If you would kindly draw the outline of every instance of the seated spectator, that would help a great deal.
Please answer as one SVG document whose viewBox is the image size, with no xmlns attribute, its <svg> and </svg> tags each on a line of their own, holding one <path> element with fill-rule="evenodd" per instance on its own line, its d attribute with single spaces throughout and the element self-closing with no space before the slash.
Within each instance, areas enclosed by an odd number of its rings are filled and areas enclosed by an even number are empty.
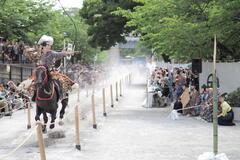
<svg viewBox="0 0 240 160">
<path fill-rule="evenodd" d="M 196 107 L 194 108 L 189 109 L 190 115 L 193 116 L 198 116 L 200 113 L 200 107 L 198 107 L 198 104 L 200 100 L 200 96 L 198 91 L 197 90 L 195 85 L 192 85 L 190 95 L 190 101 L 189 103 L 190 107 Z"/>
<path fill-rule="evenodd" d="M 205 102 L 205 103 L 200 114 L 200 117 L 206 121 L 208 122 L 212 122 L 213 120 L 213 106 L 212 102 Z"/>
<path fill-rule="evenodd" d="M 174 104 L 173 110 L 174 109 L 175 110 L 179 110 L 176 112 L 180 113 L 183 113 L 182 108 L 183 108 L 182 105 L 180 97 Z"/>
<path fill-rule="evenodd" d="M 7 94 L 3 85 L 4 84 L 0 84 L 0 100 L 4 99 L 6 95 Z"/>
<path fill-rule="evenodd" d="M 166 79 L 162 81 L 162 86 L 161 84 L 162 92 L 162 96 L 167 97 L 169 96 L 169 87 L 167 83 L 167 80 Z"/>
<path fill-rule="evenodd" d="M 220 125 L 227 126 L 231 126 L 236 125 L 233 122 L 234 117 L 234 113 L 231 107 L 225 100 L 224 96 L 220 96 L 219 98 L 220 106 L 222 111 L 221 112 L 218 116 L 218 124 Z"/>
<path fill-rule="evenodd" d="M 189 113 L 189 110 L 184 108 L 187 108 L 187 106 L 190 100 L 189 90 L 187 84 L 186 84 L 181 88 L 183 88 L 183 92 L 181 96 L 181 100 L 182 106 L 184 110 L 183 109 L 183 114 L 186 115 Z"/>
<path fill-rule="evenodd" d="M 212 122 L 213 120 L 213 115 L 212 117 L 213 109 L 213 89 L 211 88 L 203 88 L 203 90 L 201 94 L 201 102 L 199 102 L 201 106 L 200 111 L 200 117 L 208 122 Z"/>
</svg>

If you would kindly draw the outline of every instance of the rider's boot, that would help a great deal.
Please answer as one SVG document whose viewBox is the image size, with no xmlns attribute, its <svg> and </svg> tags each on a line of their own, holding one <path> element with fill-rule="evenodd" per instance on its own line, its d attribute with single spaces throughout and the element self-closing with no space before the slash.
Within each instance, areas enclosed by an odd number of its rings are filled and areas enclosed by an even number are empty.
<svg viewBox="0 0 240 160">
<path fill-rule="evenodd" d="M 54 80 L 54 82 L 56 86 L 58 97 L 58 101 L 62 99 L 63 97 L 62 86 L 59 80 Z"/>
</svg>

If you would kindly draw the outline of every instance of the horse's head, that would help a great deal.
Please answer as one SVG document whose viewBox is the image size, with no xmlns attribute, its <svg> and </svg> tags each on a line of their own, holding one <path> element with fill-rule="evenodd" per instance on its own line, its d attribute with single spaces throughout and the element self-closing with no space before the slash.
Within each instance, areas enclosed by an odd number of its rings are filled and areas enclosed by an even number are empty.
<svg viewBox="0 0 240 160">
<path fill-rule="evenodd" d="M 44 66 L 38 66 L 36 69 L 35 79 L 37 87 L 41 87 L 45 85 L 48 81 L 49 77 L 47 68 Z"/>
</svg>

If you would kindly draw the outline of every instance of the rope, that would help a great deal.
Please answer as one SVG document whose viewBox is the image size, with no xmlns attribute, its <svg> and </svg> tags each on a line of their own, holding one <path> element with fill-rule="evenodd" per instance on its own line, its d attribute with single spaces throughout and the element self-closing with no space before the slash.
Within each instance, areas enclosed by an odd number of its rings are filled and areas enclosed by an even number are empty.
<svg viewBox="0 0 240 160">
<path fill-rule="evenodd" d="M 184 108 L 175 110 L 177 109 L 172 109 L 176 111 L 184 110 L 188 109 L 195 108 L 202 106 L 203 105 L 198 105 L 194 106 Z"/>
<path fill-rule="evenodd" d="M 31 131 L 29 135 L 20 143 L 17 147 L 7 154 L 1 157 L 0 156 L 0 160 L 8 159 L 6 158 L 12 155 L 26 143 L 31 137 L 34 133 L 35 131 L 34 130 L 39 126 L 35 126 Z"/>
</svg>

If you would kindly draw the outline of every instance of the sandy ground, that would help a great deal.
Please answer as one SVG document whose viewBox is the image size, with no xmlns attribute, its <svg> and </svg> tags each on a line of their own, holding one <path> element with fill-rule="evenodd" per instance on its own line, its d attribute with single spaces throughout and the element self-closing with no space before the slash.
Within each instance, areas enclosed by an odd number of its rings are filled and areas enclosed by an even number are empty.
<svg viewBox="0 0 240 160">
<path fill-rule="evenodd" d="M 204 152 L 212 152 L 212 124 L 203 121 L 197 118 L 182 117 L 178 120 L 174 121 L 167 118 L 171 110 L 170 108 L 155 109 L 142 107 L 145 96 L 144 80 L 140 83 L 136 83 L 124 90 L 124 95 L 117 104 L 115 101 L 115 108 L 110 108 L 109 101 L 109 93 L 107 93 L 107 111 L 108 117 L 102 117 L 102 110 L 101 91 L 97 92 L 96 100 L 97 104 L 97 120 L 98 130 L 92 129 L 92 124 L 90 102 L 90 97 L 86 97 L 85 92 L 81 92 L 81 100 L 80 104 L 82 109 L 82 115 L 85 115 L 84 120 L 81 120 L 81 143 L 82 151 L 79 151 L 74 148 L 74 118 L 71 113 L 72 109 L 68 108 L 67 118 L 64 120 L 65 124 L 63 127 L 57 126 L 56 130 L 64 130 L 67 138 L 59 139 L 52 139 L 45 135 L 44 136 L 46 148 L 47 160 L 76 160 L 80 159 L 89 160 L 176 160 L 196 160 L 198 156 Z M 18 111 L 10 120 L 8 116 L 0 120 L 0 156 L 7 153 L 26 137 L 32 131 L 26 131 L 26 114 L 22 111 Z M 232 127 L 219 127 L 219 153 L 225 152 L 230 160 L 240 160 L 240 154 L 239 150 L 240 146 L 240 129 L 239 125 Z M 15 153 L 8 158 L 10 160 L 39 160 L 39 155 L 35 135 L 33 135 L 27 143 Z M 70 102 L 70 106 L 76 105 L 76 95 L 72 94 Z"/>
</svg>

